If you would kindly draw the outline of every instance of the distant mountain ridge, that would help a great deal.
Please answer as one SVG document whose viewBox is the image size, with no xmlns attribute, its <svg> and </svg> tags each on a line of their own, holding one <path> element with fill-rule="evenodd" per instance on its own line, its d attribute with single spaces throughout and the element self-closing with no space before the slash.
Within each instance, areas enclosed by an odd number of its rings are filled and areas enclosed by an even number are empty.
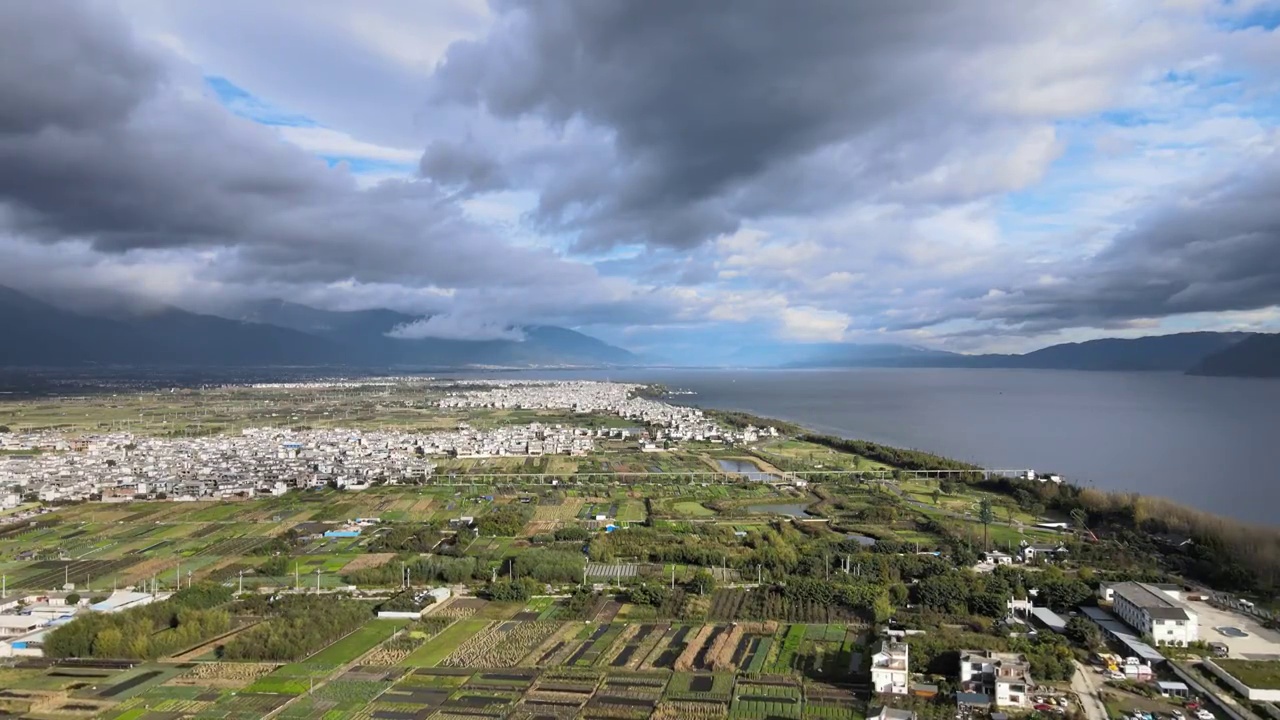
<svg viewBox="0 0 1280 720">
<path fill-rule="evenodd" d="M 996 354 L 968 355 L 897 345 L 817 344 L 810 347 L 792 347 L 789 352 L 795 357 L 779 366 L 796 368 L 869 367 L 1048 369 L 1094 371 L 1151 371 L 1188 372 L 1207 358 L 1228 351 L 1252 337 L 1250 333 L 1228 332 L 1189 332 L 1130 339 L 1112 338 L 1054 345 L 1024 354 Z"/>
<path fill-rule="evenodd" d="M 1190 374 L 1208 376 L 1254 377 L 1280 378 L 1280 334 L 1256 334 L 1232 346 L 1204 358 L 1190 370 Z"/>
<path fill-rule="evenodd" d="M 494 340 L 400 339 L 387 336 L 395 327 L 421 319 L 389 310 L 332 312 L 281 301 L 258 303 L 241 309 L 230 318 L 166 308 L 154 312 L 104 317 L 68 311 L 3 286 L 0 291 L 0 366 L 69 366 L 96 364 L 170 366 L 334 366 L 452 368 L 483 365 L 521 367 L 557 365 L 564 366 L 636 365 L 639 359 L 630 352 L 575 331 L 552 326 L 520 327 L 525 340 Z"/>
</svg>

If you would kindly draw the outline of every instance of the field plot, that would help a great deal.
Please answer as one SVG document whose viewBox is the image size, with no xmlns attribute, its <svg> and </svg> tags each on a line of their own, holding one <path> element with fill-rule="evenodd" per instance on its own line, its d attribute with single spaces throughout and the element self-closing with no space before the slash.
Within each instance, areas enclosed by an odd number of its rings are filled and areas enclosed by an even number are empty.
<svg viewBox="0 0 1280 720">
<path fill-rule="evenodd" d="M 491 625 L 485 632 L 475 635 L 460 646 L 439 664 L 448 667 L 484 668 L 498 668 L 513 667 L 527 654 L 549 637 L 561 627 L 560 623 L 552 621 L 542 622 L 537 621 L 529 622 L 509 621 Z"/>
<path fill-rule="evenodd" d="M 723 702 L 728 703 L 732 698 L 732 692 L 734 685 L 734 674 L 691 673 L 677 672 L 671 678 L 666 688 L 664 698 L 670 700 L 689 700 Z"/>
<path fill-rule="evenodd" d="M 775 619 L 790 622 L 813 623 L 856 622 L 860 619 L 852 609 L 839 605 L 827 604 L 812 600 L 794 600 L 785 596 L 781 591 L 774 589 L 751 590 L 747 589 L 718 589 L 713 595 L 708 616 L 711 620 L 719 621 L 764 620 Z"/>
<path fill-rule="evenodd" d="M 390 619 L 375 619 L 308 658 L 306 662 L 321 665 L 331 665 L 335 667 L 354 661 L 381 643 L 387 640 L 396 632 L 408 624 L 408 620 Z"/>
<path fill-rule="evenodd" d="M 447 628 L 404 659 L 401 664 L 411 667 L 434 667 L 455 651 L 463 643 L 489 626 L 490 622 L 482 619 L 462 619 Z"/>
<path fill-rule="evenodd" d="M 805 700 L 804 717 L 816 720 L 852 720 L 863 717 L 856 709 L 859 699 L 856 693 L 847 686 L 838 686 L 820 682 L 806 682 L 804 693 Z"/>
<path fill-rule="evenodd" d="M 822 678 L 839 678 L 848 675 L 851 656 L 855 646 L 856 634 L 843 625 L 805 625 L 805 633 L 797 651 L 793 656 L 791 668 L 804 674 L 809 677 Z M 784 638 L 784 650 L 787 643 Z"/>
<path fill-rule="evenodd" d="M 586 577 L 593 578 L 618 579 L 636 577 L 639 572 L 639 565 L 630 563 L 624 564 L 607 564 L 603 563 L 589 562 L 586 566 Z"/>
<path fill-rule="evenodd" d="M 734 694 L 730 711 L 734 718 L 800 718 L 802 709 L 802 690 L 799 685 L 786 679 L 766 680 L 747 680 L 740 677 L 734 688 Z"/>
<path fill-rule="evenodd" d="M 567 497 L 556 500 L 545 500 L 537 505 L 534 512 L 533 520 L 540 522 L 559 521 L 563 522 L 576 519 L 579 515 L 584 502 L 582 498 Z"/>
<path fill-rule="evenodd" d="M 58 588 L 69 581 L 91 587 L 95 582 L 100 587 L 104 585 L 108 587 L 115 576 L 138 562 L 140 558 L 126 558 L 113 560 L 40 561 L 24 564 L 20 573 L 15 577 L 9 577 L 8 586 L 11 590 L 16 588 L 37 590 Z"/>
</svg>

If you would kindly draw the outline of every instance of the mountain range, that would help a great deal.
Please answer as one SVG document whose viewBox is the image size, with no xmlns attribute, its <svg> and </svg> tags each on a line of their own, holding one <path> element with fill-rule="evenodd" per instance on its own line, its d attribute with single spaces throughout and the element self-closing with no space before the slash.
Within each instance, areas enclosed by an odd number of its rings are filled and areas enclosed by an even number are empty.
<svg viewBox="0 0 1280 720">
<path fill-rule="evenodd" d="M 824 343 L 754 348 L 743 354 L 738 364 L 755 367 L 826 368 L 872 367 L 1046 369 L 1093 371 L 1150 371 L 1181 372 L 1198 375 L 1266 377 L 1280 376 L 1280 335 L 1233 332 L 1190 332 L 1130 339 L 1111 338 L 1055 345 L 1023 354 L 989 354 L 969 355 L 901 345 Z"/>
<path fill-rule="evenodd" d="M 422 319 L 389 310 L 333 312 L 280 301 L 254 303 L 224 317 L 194 313 L 171 307 L 156 310 L 105 315 L 70 311 L 0 286 L 0 366 L 72 367 L 87 364 L 169 366 L 318 366 L 454 368 L 472 366 L 619 366 L 639 364 L 639 356 L 576 331 L 552 326 L 512 328 L 523 339 L 467 340 L 434 338 L 404 339 L 389 336 L 395 328 Z"/>
<path fill-rule="evenodd" d="M 486 366 L 510 367 L 567 366 L 617 367 L 651 365 L 654 361 L 571 329 L 544 325 L 513 328 L 500 339 L 393 338 L 394 331 L 423 319 L 391 310 L 328 311 L 279 300 L 248 303 L 222 316 L 195 313 L 167 306 L 145 312 L 75 312 L 0 286 L 0 367 L 63 367 L 99 365 L 227 367 L 328 366 L 435 369 Z M 1055 345 L 1023 354 L 962 354 L 895 344 L 816 343 L 808 344 L 758 344 L 740 348 L 714 364 L 741 367 L 810 368 L 872 367 L 993 368 L 1184 372 L 1198 375 L 1280 377 L 1280 335 L 1231 332 L 1193 332 L 1131 339 L 1105 339 Z"/>
</svg>

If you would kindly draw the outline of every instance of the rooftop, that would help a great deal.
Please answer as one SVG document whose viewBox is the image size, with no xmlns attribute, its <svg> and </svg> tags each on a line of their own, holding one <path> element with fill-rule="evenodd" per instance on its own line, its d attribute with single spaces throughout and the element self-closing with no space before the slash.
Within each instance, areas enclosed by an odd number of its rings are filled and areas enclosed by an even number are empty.
<svg viewBox="0 0 1280 720">
<path fill-rule="evenodd" d="M 1189 620 L 1190 616 L 1183 605 L 1156 587 L 1142 583 L 1132 582 L 1124 582 L 1113 585 L 1112 590 L 1117 597 L 1121 597 L 1131 604 L 1146 611 L 1154 618 L 1162 619 Z"/>
</svg>

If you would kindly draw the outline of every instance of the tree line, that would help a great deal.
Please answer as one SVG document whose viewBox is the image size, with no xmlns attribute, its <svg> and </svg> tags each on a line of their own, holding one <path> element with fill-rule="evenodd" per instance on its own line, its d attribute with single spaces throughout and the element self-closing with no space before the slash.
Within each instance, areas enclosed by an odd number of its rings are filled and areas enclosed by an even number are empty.
<svg viewBox="0 0 1280 720">
<path fill-rule="evenodd" d="M 82 614 L 70 622 L 54 628 L 45 639 L 44 652 L 46 657 L 151 660 L 173 654 L 230 630 L 231 618 L 227 610 L 217 607 L 231 600 L 231 590 L 218 585 L 202 584 L 177 592 L 167 600 L 113 613 L 97 612 Z"/>
<path fill-rule="evenodd" d="M 340 596 L 288 595 L 280 597 L 266 606 L 267 619 L 230 639 L 220 650 L 220 657 L 230 660 L 285 662 L 302 659 L 342 636 L 355 630 L 368 620 L 372 609 L 365 603 Z"/>
</svg>

